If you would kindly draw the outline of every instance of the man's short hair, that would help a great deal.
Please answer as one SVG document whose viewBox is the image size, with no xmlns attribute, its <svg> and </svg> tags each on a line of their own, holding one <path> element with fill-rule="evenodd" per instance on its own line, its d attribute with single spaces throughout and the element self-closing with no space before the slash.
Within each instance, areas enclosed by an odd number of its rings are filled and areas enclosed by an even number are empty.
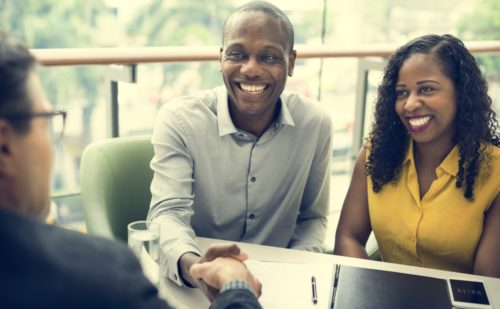
<svg viewBox="0 0 500 309">
<path fill-rule="evenodd" d="M 287 33 L 288 40 L 289 46 L 289 52 L 293 51 L 294 43 L 294 31 L 293 26 L 290 21 L 286 14 L 280 9 L 274 5 L 268 2 L 264 1 L 253 1 L 243 5 L 238 8 L 227 17 L 224 22 L 222 43 L 224 46 L 224 40 L 226 33 L 226 27 L 232 18 L 236 15 L 240 13 L 247 12 L 262 12 L 278 19 L 284 27 Z"/>
<path fill-rule="evenodd" d="M 22 41 L 4 32 L 0 32 L 0 118 L 4 118 L 8 120 L 8 115 L 31 112 L 32 110 L 32 103 L 27 90 L 27 80 L 30 73 L 35 68 L 36 60 L 27 47 Z M 19 133 L 25 133 L 29 128 L 29 121 L 25 120 L 10 121 L 14 129 Z"/>
</svg>

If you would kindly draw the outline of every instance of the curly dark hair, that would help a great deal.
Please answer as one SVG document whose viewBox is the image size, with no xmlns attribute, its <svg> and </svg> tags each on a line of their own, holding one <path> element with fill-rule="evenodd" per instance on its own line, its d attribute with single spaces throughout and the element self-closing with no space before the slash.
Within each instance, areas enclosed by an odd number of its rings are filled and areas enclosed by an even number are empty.
<svg viewBox="0 0 500 309">
<path fill-rule="evenodd" d="M 404 62 L 411 56 L 415 54 L 431 54 L 435 56 L 442 71 L 454 84 L 456 91 L 456 98 L 457 110 L 455 122 L 455 134 L 452 142 L 458 146 L 459 157 L 456 187 L 463 188 L 465 198 L 473 201 L 473 193 L 474 185 L 480 166 L 481 162 L 485 160 L 486 145 L 490 144 L 500 146 L 499 128 L 495 113 L 492 108 L 492 101 L 488 94 L 488 85 L 481 72 L 475 59 L 459 39 L 449 34 L 443 35 L 427 35 L 417 38 L 398 48 L 389 60 L 385 70 L 382 82 L 379 86 L 375 109 L 374 120 L 368 139 L 371 149 L 365 168 L 373 183 L 372 190 L 378 193 L 386 183 L 398 181 L 402 164 L 409 146 L 411 139 L 408 132 L 396 113 L 395 109 L 396 95 L 396 86 L 400 69 Z"/>
</svg>

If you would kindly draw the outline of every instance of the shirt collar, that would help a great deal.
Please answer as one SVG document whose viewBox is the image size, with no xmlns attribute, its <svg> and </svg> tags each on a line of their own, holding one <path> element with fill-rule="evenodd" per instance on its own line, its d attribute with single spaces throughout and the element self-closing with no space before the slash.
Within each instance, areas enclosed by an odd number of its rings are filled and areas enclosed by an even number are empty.
<svg viewBox="0 0 500 309">
<path fill-rule="evenodd" d="M 409 143 L 409 144 L 405 158 L 403 162 L 403 165 L 407 163 L 407 162 L 414 161 L 413 154 L 413 143 L 411 139 Z"/>
<path fill-rule="evenodd" d="M 456 147 L 455 145 L 435 171 L 440 170 L 441 170 L 451 175 L 456 177 L 456 176 L 458 172 L 458 167 L 457 163 L 459 159 L 458 149 L 457 145 Z M 414 162 L 413 149 L 413 142 L 412 140 L 409 144 L 408 150 L 405 158 L 403 162 L 403 164 L 410 161 Z"/>
<path fill-rule="evenodd" d="M 228 102 L 228 98 L 227 89 L 223 86 L 219 86 L 215 88 L 217 100 L 217 113 L 219 136 L 222 137 L 222 136 L 238 132 L 238 129 L 234 125 L 229 112 Z M 285 100 L 283 100 L 283 95 L 280 98 L 281 105 L 280 114 L 275 125 L 276 128 L 282 127 L 280 126 L 285 125 L 295 126 L 295 123 L 288 107 Z"/>
<path fill-rule="evenodd" d="M 282 126 L 283 125 L 295 126 L 295 123 L 292 116 L 285 98 L 285 96 L 281 95 L 283 96 L 280 96 L 281 107 L 280 114 L 278 120 L 278 125 Z"/>
<path fill-rule="evenodd" d="M 238 132 L 236 127 L 234 125 L 230 116 L 228 104 L 228 97 L 227 90 L 224 86 L 220 86 L 215 88 L 217 103 L 217 116 L 219 135 L 221 137 L 230 134 Z"/>
<path fill-rule="evenodd" d="M 455 145 L 443 161 L 438 168 L 441 169 L 447 173 L 451 175 L 456 177 L 458 173 L 458 166 L 459 158 L 458 147 L 456 146 Z"/>
</svg>

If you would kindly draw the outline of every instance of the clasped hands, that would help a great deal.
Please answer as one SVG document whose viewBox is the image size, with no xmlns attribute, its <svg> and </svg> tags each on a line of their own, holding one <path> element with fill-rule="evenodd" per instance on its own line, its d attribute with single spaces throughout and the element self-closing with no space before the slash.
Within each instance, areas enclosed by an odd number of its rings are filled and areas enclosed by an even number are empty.
<svg viewBox="0 0 500 309">
<path fill-rule="evenodd" d="M 259 280 L 252 275 L 243 262 L 248 259 L 248 255 L 240 250 L 236 244 L 213 244 L 205 253 L 201 258 L 197 255 L 191 252 L 185 253 L 179 261 L 181 273 L 184 279 L 194 286 L 198 287 L 208 298 L 212 302 L 219 292 L 222 287 L 227 283 L 234 280 L 246 281 L 258 298 L 261 294 L 261 284 Z"/>
</svg>

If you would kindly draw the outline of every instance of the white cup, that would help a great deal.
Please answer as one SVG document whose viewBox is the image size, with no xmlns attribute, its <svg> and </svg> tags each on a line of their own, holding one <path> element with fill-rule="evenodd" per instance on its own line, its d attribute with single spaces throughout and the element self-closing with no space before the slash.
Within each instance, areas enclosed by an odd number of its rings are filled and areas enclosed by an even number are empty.
<svg viewBox="0 0 500 309">
<path fill-rule="evenodd" d="M 160 226 L 159 224 L 144 220 L 139 221 L 134 221 L 128 225 L 128 246 L 135 254 L 141 263 L 141 265 L 145 274 L 154 284 L 158 284 L 159 280 L 158 260 L 159 254 Z"/>
</svg>

